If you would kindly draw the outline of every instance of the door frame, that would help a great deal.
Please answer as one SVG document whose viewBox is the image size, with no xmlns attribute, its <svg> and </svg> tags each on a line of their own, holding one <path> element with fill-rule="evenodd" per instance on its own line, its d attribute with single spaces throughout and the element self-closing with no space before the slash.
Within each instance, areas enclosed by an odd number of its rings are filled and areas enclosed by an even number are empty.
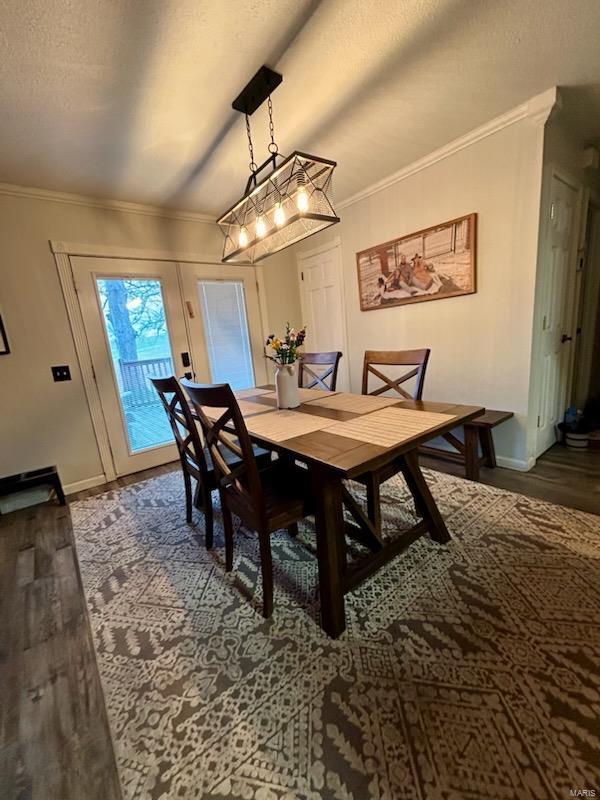
<svg viewBox="0 0 600 800">
<path fill-rule="evenodd" d="M 540 227 L 538 251 L 538 263 L 535 282 L 533 325 L 533 335 L 531 355 L 529 411 L 528 417 L 530 434 L 528 450 L 528 458 L 532 467 L 544 450 L 540 451 L 538 441 L 538 417 L 542 386 L 541 379 L 540 359 L 542 342 L 541 327 L 544 311 L 541 305 L 548 273 L 544 266 L 549 263 L 550 249 L 550 202 L 553 180 L 558 179 L 573 189 L 576 194 L 573 227 L 574 234 L 569 259 L 566 294 L 565 319 L 565 332 L 572 337 L 567 358 L 565 387 L 567 396 L 565 402 L 571 397 L 572 385 L 576 315 L 576 276 L 579 250 L 581 246 L 582 224 L 584 217 L 585 194 L 583 185 L 576 177 L 552 162 L 547 166 L 543 181 L 542 200 L 540 208 Z"/>
<path fill-rule="evenodd" d="M 341 236 L 336 236 L 323 244 L 297 254 L 296 260 L 297 266 L 297 276 L 302 314 L 304 319 L 306 318 L 306 309 L 305 286 L 302 276 L 305 261 L 313 257 L 326 252 L 334 252 L 334 257 L 340 289 L 341 312 L 342 318 L 342 347 L 343 357 L 341 367 L 346 373 L 348 385 L 348 390 L 351 390 L 351 375 L 348 350 L 348 331 L 346 307 L 346 299 L 344 290 L 342 248 Z"/>
<path fill-rule="evenodd" d="M 576 349 L 572 389 L 573 399 L 579 404 L 587 400 L 592 370 L 593 341 L 597 316 L 600 312 L 600 195 L 588 190 L 587 208 L 585 218 L 586 225 L 582 253 L 584 264 L 583 288 L 579 287 L 577 306 L 577 323 L 581 326 Z"/>
<path fill-rule="evenodd" d="M 158 261 L 168 261 L 176 264 L 178 282 L 181 289 L 181 274 L 179 263 L 200 263 L 216 266 L 223 266 L 219 256 L 213 254 L 141 249 L 115 246 L 68 242 L 57 240 L 49 240 L 49 245 L 54 257 L 71 330 L 93 429 L 103 470 L 103 483 L 115 480 L 117 476 L 99 391 L 97 386 L 88 342 L 71 263 L 71 257 L 81 256 Z M 264 306 L 261 282 L 258 278 L 258 271 L 255 266 L 249 265 L 245 268 L 253 270 L 257 286 L 262 328 L 266 328 L 267 324 L 264 318 Z M 187 315 L 184 307 L 183 312 L 186 328 L 189 332 Z"/>
</svg>

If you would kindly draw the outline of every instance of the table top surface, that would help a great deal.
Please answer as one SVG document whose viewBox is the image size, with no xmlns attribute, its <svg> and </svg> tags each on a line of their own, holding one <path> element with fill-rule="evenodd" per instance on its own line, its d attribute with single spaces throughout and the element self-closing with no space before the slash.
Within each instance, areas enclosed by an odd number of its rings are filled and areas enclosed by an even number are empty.
<svg viewBox="0 0 600 800">
<path fill-rule="evenodd" d="M 346 477 L 353 477 L 393 461 L 396 457 L 480 415 L 486 410 L 482 407 L 440 402 L 404 400 L 400 398 L 306 389 L 299 389 L 301 405 L 294 410 L 278 410 L 274 386 L 264 386 L 235 392 L 250 436 L 257 443 L 312 464 L 331 468 Z M 215 420 L 221 415 L 222 410 L 204 408 L 207 415 Z"/>
</svg>

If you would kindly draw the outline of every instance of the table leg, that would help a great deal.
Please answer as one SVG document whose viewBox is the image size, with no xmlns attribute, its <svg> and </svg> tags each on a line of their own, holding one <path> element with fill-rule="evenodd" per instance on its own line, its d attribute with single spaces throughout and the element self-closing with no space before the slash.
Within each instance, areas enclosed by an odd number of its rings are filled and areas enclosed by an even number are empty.
<svg viewBox="0 0 600 800">
<path fill-rule="evenodd" d="M 464 425 L 465 445 L 465 475 L 468 480 L 479 481 L 479 469 L 480 465 L 479 450 L 479 438 L 477 428 L 473 426 Z"/>
<path fill-rule="evenodd" d="M 367 513 L 369 518 L 373 525 L 374 530 L 378 536 L 380 536 L 382 527 L 381 522 L 381 510 L 380 487 L 379 477 L 376 473 L 370 472 L 367 477 L 366 487 L 367 493 Z"/>
<path fill-rule="evenodd" d="M 319 584 L 322 624 L 325 631 L 333 638 L 337 638 L 345 629 L 344 589 L 343 580 L 346 564 L 346 551 L 344 535 L 344 523 L 342 501 L 342 481 L 336 474 L 326 469 L 311 468 L 312 488 L 315 507 L 315 520 L 319 574 Z"/>
<path fill-rule="evenodd" d="M 403 455 L 404 464 L 402 470 L 409 489 L 415 501 L 415 505 L 427 523 L 432 538 L 439 543 L 447 543 L 451 538 L 445 523 L 425 480 L 418 463 L 418 452 L 414 450 Z"/>
</svg>

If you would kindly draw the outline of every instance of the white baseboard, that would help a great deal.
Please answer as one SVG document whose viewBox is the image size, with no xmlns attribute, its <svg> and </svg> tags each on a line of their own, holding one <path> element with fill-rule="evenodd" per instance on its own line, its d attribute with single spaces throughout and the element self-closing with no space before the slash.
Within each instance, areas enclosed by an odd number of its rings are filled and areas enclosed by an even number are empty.
<svg viewBox="0 0 600 800">
<path fill-rule="evenodd" d="M 533 457 L 529 458 L 527 461 L 500 456 L 496 456 L 497 466 L 518 471 L 526 472 L 532 469 L 536 463 L 536 459 Z"/>
<path fill-rule="evenodd" d="M 104 474 L 100 474 L 83 480 L 64 485 L 63 490 L 66 495 L 74 494 L 74 493 L 98 486 L 106 482 L 106 478 Z"/>
</svg>

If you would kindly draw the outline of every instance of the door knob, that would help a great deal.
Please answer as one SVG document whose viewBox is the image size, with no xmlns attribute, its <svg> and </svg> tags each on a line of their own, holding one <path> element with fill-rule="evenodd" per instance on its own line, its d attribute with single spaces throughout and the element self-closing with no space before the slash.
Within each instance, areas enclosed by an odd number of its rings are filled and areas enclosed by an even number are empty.
<svg viewBox="0 0 600 800">
<path fill-rule="evenodd" d="M 564 343 L 572 340 L 572 337 L 565 334 L 563 334 L 561 338 L 561 343 Z"/>
</svg>

